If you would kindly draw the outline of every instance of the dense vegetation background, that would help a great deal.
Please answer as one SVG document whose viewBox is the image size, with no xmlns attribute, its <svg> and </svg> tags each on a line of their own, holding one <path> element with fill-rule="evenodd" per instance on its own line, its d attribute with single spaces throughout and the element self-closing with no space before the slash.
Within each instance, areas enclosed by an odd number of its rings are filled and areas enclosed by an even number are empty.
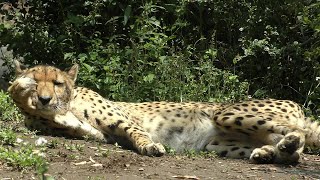
<svg viewBox="0 0 320 180">
<path fill-rule="evenodd" d="M 54 65 L 65 68 L 76 62 L 82 66 L 78 81 L 79 84 L 93 88 L 109 99 L 125 101 L 151 101 L 155 100 L 186 101 L 236 101 L 250 97 L 257 98 L 277 98 L 294 100 L 304 105 L 316 113 L 320 107 L 320 61 L 320 2 L 316 0 L 286 0 L 282 1 L 260 0 L 253 1 L 235 0 L 194 1 L 188 0 L 119 1 L 115 0 L 25 0 L 11 1 L 0 3 L 0 45 L 9 45 L 17 57 L 22 56 L 25 60 L 25 64 L 32 65 L 40 63 Z M 7 63 L 11 65 L 12 59 L 7 59 Z"/>
</svg>

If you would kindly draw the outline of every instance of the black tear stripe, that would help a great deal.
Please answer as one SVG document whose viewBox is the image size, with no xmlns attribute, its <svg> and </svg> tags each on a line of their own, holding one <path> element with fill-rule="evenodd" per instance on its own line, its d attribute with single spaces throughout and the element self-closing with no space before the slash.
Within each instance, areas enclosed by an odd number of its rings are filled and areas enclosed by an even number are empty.
<svg viewBox="0 0 320 180">
<path fill-rule="evenodd" d="M 119 120 L 114 124 L 108 125 L 108 127 L 111 131 L 115 131 L 115 129 L 119 127 L 120 124 L 124 123 L 123 120 Z"/>
<path fill-rule="evenodd" d="M 84 110 L 84 116 L 87 120 L 89 117 L 87 110 Z"/>
</svg>

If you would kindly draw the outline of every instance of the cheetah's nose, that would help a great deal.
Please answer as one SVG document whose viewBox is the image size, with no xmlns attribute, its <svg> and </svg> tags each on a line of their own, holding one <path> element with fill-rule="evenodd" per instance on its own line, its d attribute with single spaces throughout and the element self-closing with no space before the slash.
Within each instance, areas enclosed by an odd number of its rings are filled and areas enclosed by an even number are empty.
<svg viewBox="0 0 320 180">
<path fill-rule="evenodd" d="M 53 97 L 47 96 L 39 96 L 38 98 L 43 105 L 47 105 L 49 103 L 52 98 Z"/>
</svg>

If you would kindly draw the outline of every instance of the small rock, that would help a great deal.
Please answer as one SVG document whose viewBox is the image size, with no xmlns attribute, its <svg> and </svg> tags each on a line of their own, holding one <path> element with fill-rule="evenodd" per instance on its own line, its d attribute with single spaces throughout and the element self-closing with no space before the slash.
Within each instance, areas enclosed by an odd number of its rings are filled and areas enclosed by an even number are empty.
<svg viewBox="0 0 320 180">
<path fill-rule="evenodd" d="M 139 168 L 139 171 L 144 171 L 144 168 Z"/>
<path fill-rule="evenodd" d="M 19 138 L 18 139 L 17 137 L 16 142 L 19 143 L 23 142 L 23 140 Z"/>
<path fill-rule="evenodd" d="M 48 143 L 48 142 L 45 138 L 41 137 L 39 138 L 35 141 L 35 145 L 38 146 L 42 146 Z"/>
</svg>

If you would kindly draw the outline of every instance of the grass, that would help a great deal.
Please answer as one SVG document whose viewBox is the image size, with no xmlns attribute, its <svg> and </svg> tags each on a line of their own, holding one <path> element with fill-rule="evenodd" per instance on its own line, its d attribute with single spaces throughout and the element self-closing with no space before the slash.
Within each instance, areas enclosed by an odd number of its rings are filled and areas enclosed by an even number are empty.
<svg viewBox="0 0 320 180">
<path fill-rule="evenodd" d="M 22 171 L 32 169 L 38 171 L 39 175 L 43 175 L 48 169 L 48 164 L 45 158 L 41 156 L 38 149 L 34 146 L 30 144 L 26 143 L 17 143 L 17 135 L 15 131 L 15 124 L 22 122 L 22 116 L 19 112 L 18 108 L 16 107 L 11 99 L 7 93 L 1 90 L 0 91 L 0 125 L 0 160 L 7 165 Z"/>
</svg>

